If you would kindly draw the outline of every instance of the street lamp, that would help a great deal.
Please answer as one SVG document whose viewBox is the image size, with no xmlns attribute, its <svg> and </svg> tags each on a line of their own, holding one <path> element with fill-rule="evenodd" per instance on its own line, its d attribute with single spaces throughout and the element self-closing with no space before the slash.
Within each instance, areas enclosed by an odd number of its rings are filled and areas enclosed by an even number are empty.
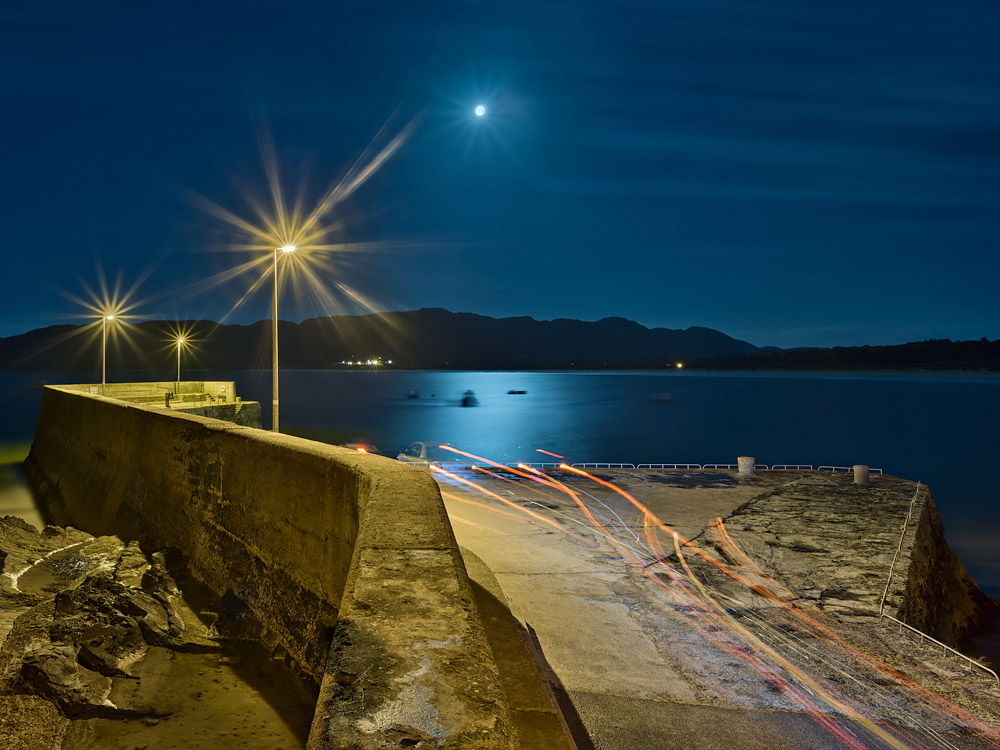
<svg viewBox="0 0 1000 750">
<path fill-rule="evenodd" d="M 182 347 L 185 342 L 185 338 L 182 336 L 178 336 L 176 340 L 177 348 L 177 373 L 176 392 L 179 396 L 181 364 L 181 351 Z"/>
<path fill-rule="evenodd" d="M 102 396 L 105 396 L 106 386 L 106 357 L 107 335 L 107 325 L 108 321 L 113 321 L 116 317 L 112 314 L 108 314 L 102 317 Z"/>
<path fill-rule="evenodd" d="M 294 252 L 296 248 L 293 244 L 274 248 L 273 273 L 274 277 L 273 298 L 273 339 L 272 343 L 273 353 L 272 416 L 272 431 L 279 432 L 279 396 L 278 373 L 278 251 L 285 253 Z"/>
</svg>

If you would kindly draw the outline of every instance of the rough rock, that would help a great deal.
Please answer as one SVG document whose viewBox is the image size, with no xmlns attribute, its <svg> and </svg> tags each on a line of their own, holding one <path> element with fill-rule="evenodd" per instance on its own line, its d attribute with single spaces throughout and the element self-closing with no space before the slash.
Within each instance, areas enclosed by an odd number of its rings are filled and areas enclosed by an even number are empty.
<svg viewBox="0 0 1000 750">
<path fill-rule="evenodd" d="M 24 655 L 21 673 L 25 683 L 31 690 L 54 701 L 69 716 L 95 713 L 105 707 L 114 708 L 106 699 L 111 692 L 112 682 L 110 678 L 80 665 L 75 649 L 70 645 L 58 643 L 40 644 Z"/>
<path fill-rule="evenodd" d="M 884 611 L 953 646 L 965 638 L 988 631 L 1000 615 L 998 604 L 981 592 L 947 543 L 941 519 L 927 486 L 885 475 L 873 476 L 871 486 L 855 486 L 848 475 L 789 474 L 795 479 L 782 482 L 779 475 L 757 480 L 762 493 L 722 520 L 743 551 L 796 597 L 810 600 L 826 612 L 849 622 L 869 622 L 878 617 L 882 598 L 886 592 Z M 703 574 L 724 590 L 732 583 L 709 569 Z M 717 542 L 714 549 L 732 561 L 724 545 Z M 896 547 L 902 548 L 889 577 Z"/>
<path fill-rule="evenodd" d="M 157 553 L 150 563 L 135 542 L 126 545 L 117 537 L 92 537 L 72 529 L 49 527 L 40 532 L 17 518 L 0 519 L 0 548 L 4 549 L 6 566 L 0 591 L 0 612 L 9 622 L 0 635 L 6 636 L 0 651 L 0 696 L 35 696 L 51 702 L 66 717 L 164 715 L 151 704 L 149 696 L 135 696 L 136 691 L 118 683 L 136 681 L 135 669 L 152 646 L 187 651 L 219 650 L 207 631 L 184 619 L 175 603 L 180 591 L 167 569 L 165 554 Z M 130 705 L 130 696 L 139 701 Z"/>
</svg>

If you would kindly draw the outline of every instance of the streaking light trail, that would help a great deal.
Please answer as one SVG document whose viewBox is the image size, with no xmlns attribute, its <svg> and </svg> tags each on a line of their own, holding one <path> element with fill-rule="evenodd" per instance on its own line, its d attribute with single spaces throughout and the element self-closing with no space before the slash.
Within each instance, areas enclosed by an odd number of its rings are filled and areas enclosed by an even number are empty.
<svg viewBox="0 0 1000 750">
<path fill-rule="evenodd" d="M 472 503 L 521 522 L 546 525 L 585 542 L 586 530 L 612 548 L 626 566 L 657 586 L 671 603 L 662 612 L 676 622 L 675 612 L 684 612 L 683 621 L 698 633 L 696 641 L 723 651 L 757 675 L 786 700 L 785 706 L 806 712 L 838 745 L 862 750 L 872 743 L 893 748 L 953 747 L 951 742 L 932 726 L 922 727 L 909 714 L 917 705 L 924 716 L 935 716 L 936 725 L 953 726 L 956 721 L 990 747 L 1000 748 L 1000 732 L 960 706 L 921 685 L 879 659 L 851 644 L 842 632 L 843 626 L 807 604 L 767 573 L 734 540 L 721 518 L 715 517 L 708 526 L 707 546 L 685 538 L 658 518 L 646 505 L 613 482 L 565 464 L 550 472 L 520 464 L 512 468 L 450 446 L 440 447 L 493 468 L 471 467 L 471 478 L 435 469 L 438 479 L 484 496 L 481 504 L 444 491 L 446 498 Z M 628 515 L 615 510 L 611 500 L 616 496 L 638 512 L 634 531 L 626 522 Z M 481 484 L 487 480 L 511 487 L 505 498 Z M 583 489 L 586 482 L 613 494 L 603 499 Z M 893 724 L 901 712 L 911 729 L 905 733 Z M 478 524 L 465 517 L 454 519 L 464 525 L 487 526 L 480 516 Z M 574 523 L 585 530 L 571 535 L 567 530 Z M 500 501 L 508 510 L 492 506 L 490 501 Z M 536 506 L 535 511 L 522 507 L 523 502 Z M 719 586 L 725 579 L 736 585 Z"/>
</svg>

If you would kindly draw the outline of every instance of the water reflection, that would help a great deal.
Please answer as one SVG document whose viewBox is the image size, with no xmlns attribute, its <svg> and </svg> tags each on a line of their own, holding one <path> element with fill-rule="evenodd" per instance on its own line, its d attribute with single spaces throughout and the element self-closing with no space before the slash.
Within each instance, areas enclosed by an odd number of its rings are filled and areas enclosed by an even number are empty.
<svg viewBox="0 0 1000 750">
<path fill-rule="evenodd" d="M 22 441 L 0 442 L 0 517 L 9 515 L 18 517 L 40 529 L 44 527 L 44 523 L 35 505 L 34 499 L 23 474 L 22 463 L 30 448 L 30 444 Z"/>
<path fill-rule="evenodd" d="M 738 455 L 754 455 L 760 463 L 868 465 L 929 485 L 945 521 L 950 543 L 985 589 L 996 595 L 1000 590 L 1000 491 L 992 478 L 1000 410 L 1000 377 L 950 377 L 697 374 L 689 372 L 518 372 L 356 371 L 282 371 L 283 429 L 333 443 L 357 442 L 376 445 L 390 457 L 415 441 L 446 442 L 502 462 L 539 462 L 538 448 L 565 456 L 568 462 L 598 461 L 640 463 L 732 463 Z M 92 373 L 0 373 L 0 395 L 6 418 L 0 425 L 0 439 L 30 440 L 40 403 L 40 390 L 29 388 L 33 382 L 88 382 Z M 271 371 L 191 372 L 188 377 L 234 380 L 244 400 L 270 401 Z M 119 381 L 173 378 L 171 372 L 118 373 Z M 466 390 L 475 391 L 478 408 L 459 407 Z M 654 400 L 663 393 L 670 393 L 673 403 Z"/>
</svg>

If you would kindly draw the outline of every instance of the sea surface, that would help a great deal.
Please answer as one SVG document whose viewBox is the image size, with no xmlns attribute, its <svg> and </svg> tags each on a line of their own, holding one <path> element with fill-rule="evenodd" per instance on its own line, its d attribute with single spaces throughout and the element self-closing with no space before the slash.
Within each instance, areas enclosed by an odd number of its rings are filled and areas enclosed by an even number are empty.
<svg viewBox="0 0 1000 750">
<path fill-rule="evenodd" d="M 668 372 L 477 372 L 375 370 L 281 372 L 281 430 L 334 443 L 369 442 L 392 457 L 412 441 L 444 442 L 499 462 L 540 462 L 556 460 L 538 450 L 559 454 L 571 462 L 672 463 L 735 463 L 737 456 L 754 456 L 759 464 L 866 465 L 928 485 L 944 518 L 948 541 L 986 592 L 1000 598 L 1000 479 L 996 471 L 1000 440 L 1000 377 L 910 374 L 771 374 Z M 0 464 L 30 443 L 40 404 L 39 383 L 93 382 L 93 373 L 0 373 Z M 270 371 L 186 372 L 184 379 L 234 380 L 244 400 L 260 400 L 266 427 L 270 421 Z M 172 379 L 168 373 L 115 373 L 114 381 Z M 14 491 L 9 467 L 7 480 L 0 476 L 0 494 Z M 467 408 L 460 404 L 466 392 L 472 390 L 479 405 Z"/>
</svg>

